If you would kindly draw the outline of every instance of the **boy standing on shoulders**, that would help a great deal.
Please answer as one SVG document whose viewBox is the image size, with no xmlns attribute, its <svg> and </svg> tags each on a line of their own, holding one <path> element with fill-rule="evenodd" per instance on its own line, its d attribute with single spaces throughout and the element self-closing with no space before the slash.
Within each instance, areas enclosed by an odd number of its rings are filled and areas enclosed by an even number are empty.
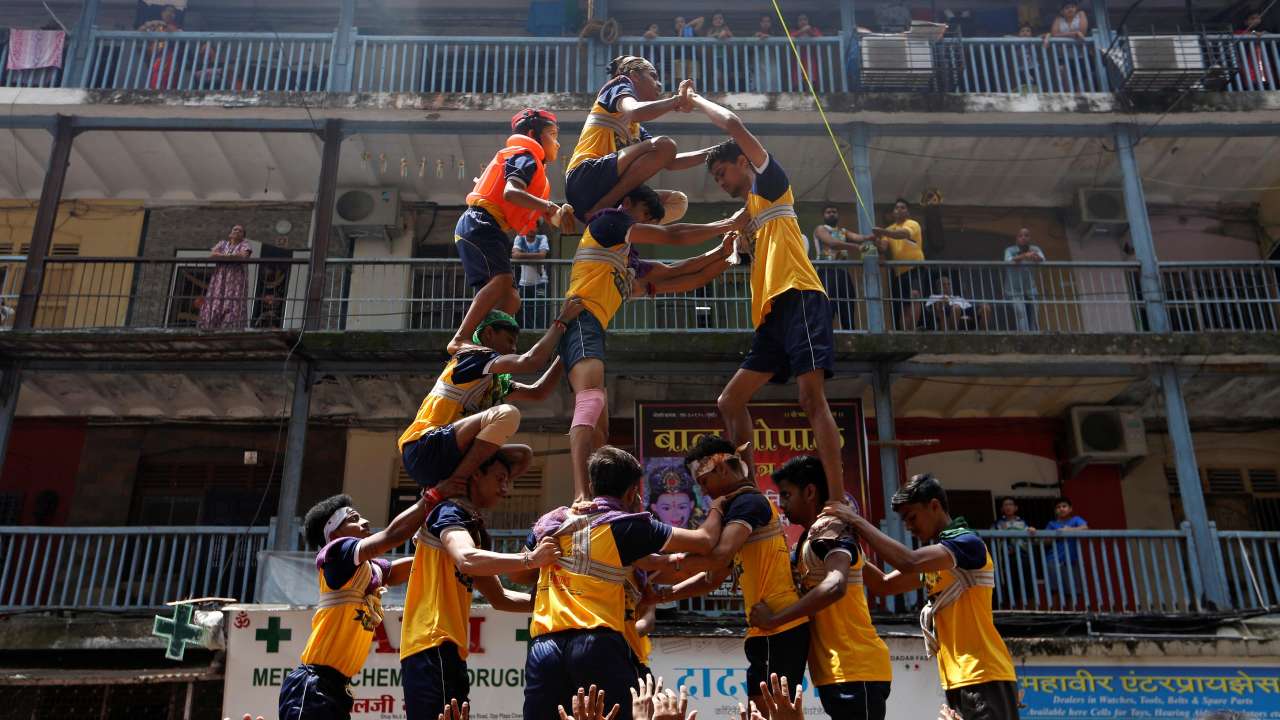
<svg viewBox="0 0 1280 720">
<path fill-rule="evenodd" d="M 880 595 L 898 594 L 924 587 L 930 600 L 919 617 L 929 656 L 937 654 L 940 676 L 949 706 L 967 720 L 1017 720 L 1019 716 L 1016 677 L 1010 653 L 993 623 L 992 598 L 995 580 L 993 561 L 984 543 L 963 519 L 950 517 L 946 493 L 939 480 L 929 474 L 916 475 L 892 497 L 892 505 L 911 534 L 927 544 L 913 551 L 884 534 L 873 524 L 844 505 L 827 511 L 851 526 L 894 571 L 886 575 L 873 565 L 867 565 L 867 588 Z"/>
</svg>

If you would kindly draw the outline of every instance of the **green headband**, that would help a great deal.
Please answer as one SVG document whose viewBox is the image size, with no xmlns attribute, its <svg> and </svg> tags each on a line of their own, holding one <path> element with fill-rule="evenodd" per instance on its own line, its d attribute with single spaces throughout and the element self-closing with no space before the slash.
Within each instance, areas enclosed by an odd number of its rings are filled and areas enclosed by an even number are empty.
<svg viewBox="0 0 1280 720">
<path fill-rule="evenodd" d="M 481 322 L 476 329 L 472 337 L 473 343 L 482 344 L 480 337 L 481 332 L 488 327 L 495 325 L 505 325 L 518 332 L 520 328 L 518 323 L 514 317 L 509 314 L 499 310 L 492 310 Z"/>
</svg>

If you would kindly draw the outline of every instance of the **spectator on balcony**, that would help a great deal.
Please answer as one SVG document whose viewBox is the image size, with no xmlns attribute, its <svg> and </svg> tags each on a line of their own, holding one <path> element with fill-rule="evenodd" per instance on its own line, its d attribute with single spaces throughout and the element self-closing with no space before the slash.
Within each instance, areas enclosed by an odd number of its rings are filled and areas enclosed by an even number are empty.
<svg viewBox="0 0 1280 720">
<path fill-rule="evenodd" d="M 1031 231 L 1024 227 L 1018 231 L 1014 245 L 1009 246 L 1004 253 L 1004 262 L 1010 267 L 1006 268 L 1004 294 L 1006 299 L 1012 304 L 1017 330 L 1021 332 L 1038 332 L 1037 308 L 1036 303 L 1038 293 L 1034 273 L 1033 266 L 1046 260 L 1042 249 L 1031 243 Z"/>
<path fill-rule="evenodd" d="M 711 48 L 707 79 L 711 86 L 708 90 L 720 92 L 725 92 L 742 89 L 733 85 L 736 73 L 733 66 L 737 63 L 729 61 L 729 49 L 718 43 Z M 735 35 L 725 21 L 723 12 L 716 11 L 712 16 L 706 31 L 706 37 L 722 41 L 730 41 Z"/>
<path fill-rule="evenodd" d="M 713 13 L 710 25 L 707 30 L 706 35 L 708 37 L 721 40 L 728 40 L 733 38 L 734 34 L 727 24 L 725 20 L 723 12 L 718 11 Z"/>
<path fill-rule="evenodd" d="M 149 78 L 148 89 L 172 89 L 173 74 L 172 74 L 175 56 L 175 50 L 172 44 L 162 40 L 154 40 L 149 47 L 152 58 L 152 66 Z M 167 5 L 162 9 L 160 19 L 146 22 L 137 29 L 143 32 L 166 33 L 175 33 L 183 31 L 177 20 L 178 10 L 173 5 Z"/>
<path fill-rule="evenodd" d="M 925 304 L 925 325 L 927 329 L 949 331 L 964 331 L 976 329 L 989 329 L 991 309 L 988 305 L 975 303 L 963 297 L 958 291 L 954 290 L 951 278 L 947 275 L 942 275 L 937 282 L 937 292 L 930 295 Z"/>
<path fill-rule="evenodd" d="M 1029 540 L 1019 539 L 1006 540 L 1011 551 L 1007 557 L 1009 564 L 1003 571 L 1008 574 L 1007 580 L 996 580 L 1005 590 L 1004 607 L 1012 607 L 1021 600 L 1023 593 L 1021 588 L 1030 587 L 1029 583 L 1032 577 L 1031 570 L 1031 557 Z M 999 505 L 1000 516 L 993 525 L 993 529 L 1005 531 L 1022 531 L 1031 535 L 1035 533 L 1035 527 L 1029 526 L 1019 514 L 1019 508 L 1015 497 L 1009 496 L 1000 500 Z"/>
<path fill-rule="evenodd" d="M 698 63 L 694 58 L 697 50 L 682 48 L 675 50 L 675 58 L 672 64 L 675 73 L 674 77 L 678 79 L 698 79 L 697 71 Z M 674 20 L 674 35 L 679 38 L 698 38 L 706 19 L 700 16 L 688 21 L 682 16 L 677 16 Z"/>
<path fill-rule="evenodd" d="M 1274 79 L 1274 74 L 1268 72 L 1269 59 L 1261 43 L 1245 43 L 1241 50 L 1242 61 L 1245 66 L 1243 71 L 1249 82 L 1249 88 L 1258 88 L 1265 87 L 1269 78 Z M 1233 33 L 1238 36 L 1259 36 L 1265 32 L 1262 26 L 1263 17 L 1260 12 L 1254 11 L 1249 14 L 1242 28 L 1237 30 Z"/>
<path fill-rule="evenodd" d="M 706 19 L 700 16 L 687 21 L 684 16 L 678 16 L 674 18 L 674 33 L 676 37 L 685 38 L 690 38 L 697 37 L 701 31 Z"/>
<path fill-rule="evenodd" d="M 248 298 L 247 265 L 242 263 L 217 262 L 200 304 L 198 327 L 203 330 L 241 330 L 247 327 L 247 304 Z M 228 238 L 216 244 L 211 251 L 211 258 L 247 258 L 252 256 L 252 247 L 246 239 L 244 226 L 235 224 L 229 232 Z"/>
<path fill-rule="evenodd" d="M 776 92 L 781 91 L 780 83 L 779 64 L 773 53 L 773 49 L 764 44 L 753 57 L 757 59 L 753 89 L 757 92 Z M 760 16 L 757 30 L 754 37 L 758 40 L 766 41 L 773 36 L 773 16 L 767 12 Z"/>
<path fill-rule="evenodd" d="M 862 242 L 871 240 L 872 236 L 860 235 L 841 226 L 838 208 L 828 204 L 823 211 L 823 222 L 815 228 L 813 233 L 821 258 L 830 261 L 845 261 L 858 257 Z M 819 276 L 832 303 L 835 317 L 839 320 L 840 327 L 845 330 L 854 330 L 854 300 L 856 296 L 848 264 L 824 265 L 819 268 Z"/>
<path fill-rule="evenodd" d="M 656 23 L 651 23 L 648 27 L 643 35 L 644 39 L 649 40 L 656 39 L 659 35 L 659 25 Z"/>
<path fill-rule="evenodd" d="M 873 228 L 874 241 L 881 253 L 886 253 L 889 260 L 923 262 L 925 258 L 923 247 L 923 233 L 919 223 L 910 218 L 910 206 L 907 200 L 900 198 L 895 201 L 892 216 L 893 221 L 889 226 Z M 922 265 L 894 267 L 890 290 L 894 300 L 895 318 L 900 330 L 913 330 L 919 325 L 923 311 L 922 300 L 930 288 L 927 268 Z"/>
<path fill-rule="evenodd" d="M 1053 19 L 1049 32 L 1044 35 L 1044 42 L 1046 46 L 1052 38 L 1065 38 L 1086 41 L 1089 28 L 1089 21 L 1087 15 L 1074 0 L 1065 0 L 1060 7 L 1059 15 Z"/>
<path fill-rule="evenodd" d="M 1079 541 L 1074 539 L 1060 539 L 1055 541 L 1047 556 L 1046 581 L 1051 588 L 1057 588 L 1063 596 L 1069 593 L 1074 597 L 1078 587 L 1083 589 L 1083 580 L 1079 566 Z M 1059 497 L 1055 503 L 1055 519 L 1046 524 L 1045 530 L 1070 532 L 1089 529 L 1087 522 L 1081 517 L 1075 514 L 1072 503 L 1068 497 Z"/>
<path fill-rule="evenodd" d="M 820 63 L 818 48 L 811 46 L 798 48 L 804 70 L 816 89 L 819 85 L 818 70 Z M 807 14 L 801 13 L 797 18 L 796 26 L 790 32 L 791 38 L 815 38 L 822 37 L 823 33 L 815 26 L 811 25 Z M 796 78 L 798 89 L 804 90 L 804 82 L 797 67 Z"/>
<path fill-rule="evenodd" d="M 549 307 L 546 301 L 548 294 L 548 277 L 545 265 L 531 261 L 546 259 L 550 251 L 549 241 L 545 231 L 545 223 L 540 219 L 533 232 L 517 234 L 513 241 L 512 259 L 520 261 L 519 293 L 522 300 L 520 312 L 520 323 L 523 328 L 545 329 L 549 320 Z"/>
</svg>

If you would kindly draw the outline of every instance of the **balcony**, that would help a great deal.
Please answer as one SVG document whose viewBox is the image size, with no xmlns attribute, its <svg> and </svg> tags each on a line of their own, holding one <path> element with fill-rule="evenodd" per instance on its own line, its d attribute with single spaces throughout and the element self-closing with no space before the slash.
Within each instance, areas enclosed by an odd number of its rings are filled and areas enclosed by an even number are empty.
<svg viewBox="0 0 1280 720">
<path fill-rule="evenodd" d="M 309 267 L 304 258 L 230 260 L 68 257 L 51 257 L 45 262 L 44 284 L 36 300 L 35 331 L 133 330 L 277 331 L 301 329 L 309 312 L 318 312 L 320 330 L 350 332 L 455 330 L 472 300 L 459 261 L 450 259 L 329 259 L 325 267 L 321 299 L 307 298 Z M 1003 263 L 946 261 L 920 263 L 882 262 L 871 256 L 861 262 L 820 261 L 814 264 L 831 294 L 838 334 L 1151 334 L 1137 262 L 1047 262 L 1015 268 Z M 1272 261 L 1160 263 L 1160 300 L 1169 315 L 1173 333 L 1225 332 L 1263 334 L 1280 331 L 1280 263 Z M 610 333 L 691 332 L 751 332 L 749 268 L 732 268 L 699 290 L 627 302 L 611 324 Z M 520 314 L 526 329 L 544 330 L 557 311 L 568 286 L 571 261 L 547 259 L 548 296 L 525 300 Z M 218 269 L 243 268 L 244 296 L 208 296 L 210 282 Z M 16 304 L 22 257 L 3 259 L 7 273 L 0 294 L 8 318 Z M 210 302 L 230 310 L 236 324 L 211 320 Z M 907 291 L 920 285 L 917 297 Z"/>
<path fill-rule="evenodd" d="M 265 553 L 272 529 L 265 527 L 37 528 L 0 527 L 0 545 L 6 548 L 0 612 L 39 610 L 150 611 L 175 598 L 228 597 L 245 602 L 286 602 L 299 605 L 314 604 L 313 558 L 309 553 Z M 1193 616 L 1205 613 L 1265 609 L 1280 604 L 1280 533 L 1212 530 L 1217 541 L 1214 567 L 1199 567 L 1189 524 L 1174 530 L 1127 530 L 1041 531 L 1033 535 L 1018 531 L 980 531 L 996 564 L 997 583 L 992 604 L 1001 613 L 1035 612 L 1095 616 Z M 681 604 L 682 611 L 713 616 L 742 613 L 741 596 L 727 588 Z M 1229 588 L 1229 607 L 1209 607 L 1202 598 L 1203 578 L 1212 572 Z M 526 535 L 526 530 L 493 530 L 494 550 L 515 553 Z M 872 606 L 879 614 L 912 610 L 918 595 L 903 604 L 876 599 Z M 395 555 L 408 556 L 414 549 L 408 542 Z M 401 589 L 390 596 L 388 603 L 403 602 Z"/>
<path fill-rule="evenodd" d="M 434 93 L 593 93 L 604 80 L 602 68 L 616 54 L 641 54 L 654 60 L 667 89 L 687 77 L 696 78 L 700 90 L 711 93 L 807 93 L 800 67 L 786 37 L 729 39 L 621 37 L 608 45 L 593 37 L 426 36 L 364 35 L 354 28 L 348 33 L 207 32 L 153 33 L 94 29 L 88 33 L 86 59 L 69 74 L 57 69 L 0 73 L 0 87 L 41 88 L 67 87 L 100 90 L 243 93 L 275 92 Z M 1110 93 L 1114 90 L 1159 90 L 1173 87 L 1241 93 L 1280 90 L 1280 35 L 1187 34 L 1107 39 L 1097 34 L 1083 41 L 1012 37 L 943 37 L 838 33 L 825 37 L 794 39 L 801 60 L 819 94 L 871 91 L 1014 95 Z"/>
</svg>

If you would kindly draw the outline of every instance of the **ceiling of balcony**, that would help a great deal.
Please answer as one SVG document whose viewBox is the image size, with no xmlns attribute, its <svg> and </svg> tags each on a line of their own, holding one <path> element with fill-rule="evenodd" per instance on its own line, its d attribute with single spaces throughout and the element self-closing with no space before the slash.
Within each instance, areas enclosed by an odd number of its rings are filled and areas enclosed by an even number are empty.
<svg viewBox="0 0 1280 720">
<path fill-rule="evenodd" d="M 104 419 L 168 421 L 201 420 L 258 421 L 282 418 L 288 412 L 292 375 L 263 373 L 221 374 L 208 372 L 132 373 L 36 373 L 25 374 L 16 412 L 24 417 L 88 417 Z M 1006 417 L 1060 417 L 1073 405 L 1121 404 L 1139 406 L 1148 418 L 1164 417 L 1163 395 L 1149 380 L 1130 377 L 1011 377 L 898 377 L 893 384 L 894 406 L 899 417 L 946 418 Z M 427 375 L 386 373 L 363 375 L 322 375 L 313 390 L 311 417 L 328 421 L 395 425 L 410 418 L 435 378 Z M 1231 421 L 1273 418 L 1280 395 L 1274 376 L 1213 374 L 1194 377 L 1183 382 L 1184 395 L 1193 420 L 1200 422 Z M 712 368 L 699 375 L 653 374 L 641 371 L 609 378 L 614 416 L 629 417 L 636 400 L 712 401 L 732 372 Z M 560 391 L 546 403 L 524 409 L 527 424 L 564 429 L 571 411 L 568 394 Z M 862 398 L 871 415 L 874 404 L 866 378 L 845 374 L 827 383 L 830 399 Z M 794 386 L 767 387 L 757 400 L 793 400 Z"/>
<path fill-rule="evenodd" d="M 155 203 L 239 201 L 308 201 L 313 198 L 319 169 L 320 143 L 313 135 L 293 133 L 223 132 L 94 131 L 77 137 L 64 196 L 70 198 L 130 198 Z M 1065 207 L 1071 205 L 1079 187 L 1120 185 L 1119 168 L 1111 142 L 1090 138 L 1003 137 L 995 138 L 937 138 L 877 137 L 872 140 L 872 167 L 876 195 L 881 201 L 900 195 L 915 197 L 925 188 L 940 188 L 948 204 L 999 207 Z M 1148 201 L 1169 204 L 1257 201 L 1263 190 L 1280 183 L 1280 138 L 1147 138 L 1137 148 Z M 344 142 L 339 173 L 340 185 L 398 187 L 405 199 L 460 204 L 500 138 L 451 132 L 415 135 L 393 134 L 356 135 Z M 762 137 L 789 173 L 799 200 L 853 202 L 852 190 L 827 136 L 800 135 Z M 33 199 L 39 196 L 50 145 L 49 134 L 42 130 L 0 130 L 0 196 Z M 725 200 L 704 171 L 661 172 L 654 185 L 684 190 L 694 202 Z M 719 140 L 716 136 L 679 134 L 679 124 L 668 127 L 683 149 L 707 146 Z M 563 195 L 563 175 L 552 171 L 553 194 Z M 562 134 L 565 158 L 575 137 Z"/>
</svg>

